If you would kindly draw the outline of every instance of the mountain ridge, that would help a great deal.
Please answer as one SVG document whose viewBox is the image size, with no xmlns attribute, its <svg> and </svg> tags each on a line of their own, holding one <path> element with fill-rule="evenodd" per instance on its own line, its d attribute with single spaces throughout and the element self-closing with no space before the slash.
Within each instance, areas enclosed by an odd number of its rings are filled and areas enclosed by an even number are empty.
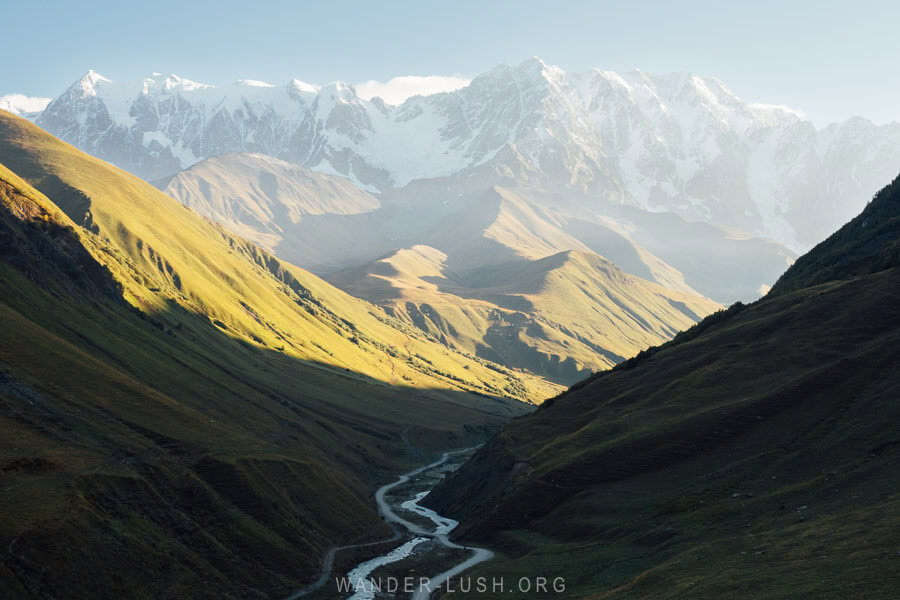
<svg viewBox="0 0 900 600">
<path fill-rule="evenodd" d="M 153 182 L 155 186 L 195 211 L 291 262 L 318 273 L 338 268 L 348 261 L 369 259 L 367 252 L 383 243 L 370 214 L 381 206 L 381 201 L 342 177 L 323 174 L 262 154 L 226 154 L 199 163 L 164 180 Z M 350 221 L 358 224 L 348 231 L 334 226 L 326 226 L 326 217 L 330 217 L 338 224 Z"/>
</svg>

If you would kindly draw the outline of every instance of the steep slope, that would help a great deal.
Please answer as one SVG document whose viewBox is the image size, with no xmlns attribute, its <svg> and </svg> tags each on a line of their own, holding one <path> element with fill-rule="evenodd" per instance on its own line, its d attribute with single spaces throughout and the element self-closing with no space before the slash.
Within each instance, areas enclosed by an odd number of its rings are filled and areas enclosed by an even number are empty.
<svg viewBox="0 0 900 600">
<path fill-rule="evenodd" d="M 344 178 L 323 174 L 261 154 L 227 154 L 202 161 L 166 180 L 155 182 L 158 187 L 196 212 L 221 224 L 231 231 L 250 240 L 286 260 L 317 272 L 332 270 L 348 262 L 361 262 L 391 248 L 389 239 L 377 224 L 373 212 L 380 207 L 380 201 Z"/>
<path fill-rule="evenodd" d="M 6 598 L 280 597 L 317 577 L 328 546 L 387 536 L 369 497 L 373 488 L 423 453 L 473 442 L 526 408 L 505 397 L 539 397 L 534 379 L 452 351 L 323 282 L 215 226 L 138 179 L 74 149 L 19 118 L 0 112 L 0 487 L 1 580 Z"/>
<path fill-rule="evenodd" d="M 457 474 L 427 497 L 430 505 L 463 521 L 463 539 L 484 541 L 503 554 L 496 562 L 479 567 L 472 575 L 516 577 L 538 573 L 566 578 L 566 598 L 797 598 L 892 598 L 900 582 L 893 568 L 900 504 L 896 483 L 898 396 L 900 392 L 900 258 L 897 254 L 897 183 L 881 192 L 858 219 L 801 258 L 770 295 L 748 306 L 739 305 L 710 317 L 668 343 L 575 386 L 532 415 L 513 421 Z"/>
<path fill-rule="evenodd" d="M 744 102 L 715 78 L 682 73 L 652 75 L 638 71 L 619 73 L 597 69 L 571 74 L 533 57 L 516 66 L 502 65 L 473 79 L 470 85 L 452 92 L 413 97 L 398 106 L 360 99 L 351 85 L 335 83 L 320 87 L 294 80 L 281 87 L 246 80 L 216 88 L 171 75 L 153 74 L 135 81 L 114 83 L 91 71 L 57 97 L 35 120 L 40 126 L 89 152 L 150 180 L 162 179 L 203 159 L 231 152 L 261 152 L 327 173 L 341 173 L 371 190 L 386 191 L 423 181 L 447 179 L 457 193 L 499 185 L 585 193 L 593 199 L 676 213 L 690 221 L 704 221 L 775 239 L 797 251 L 809 247 L 855 215 L 880 184 L 900 169 L 900 123 L 879 126 L 859 117 L 819 130 L 800 113 L 781 106 Z"/>
<path fill-rule="evenodd" d="M 594 370 L 605 369 L 651 345 L 663 342 L 720 306 L 698 295 L 673 291 L 626 274 L 610 262 L 590 252 L 564 251 L 536 260 L 509 261 L 480 268 L 467 276 L 450 267 L 447 254 L 428 246 L 412 246 L 369 263 L 331 275 L 328 280 L 352 294 L 380 304 L 392 314 L 453 346 L 499 363 L 528 370 L 562 383 L 573 383 Z"/>
</svg>

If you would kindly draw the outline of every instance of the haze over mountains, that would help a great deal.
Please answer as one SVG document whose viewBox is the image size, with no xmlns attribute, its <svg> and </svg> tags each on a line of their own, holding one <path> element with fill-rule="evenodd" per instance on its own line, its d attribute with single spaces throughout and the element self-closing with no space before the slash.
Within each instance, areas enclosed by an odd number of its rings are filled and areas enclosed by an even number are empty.
<svg viewBox="0 0 900 600">
<path fill-rule="evenodd" d="M 50 98 L 31 97 L 16 93 L 0 96 L 0 109 L 18 115 L 26 115 L 44 110 L 51 100 Z"/>
<path fill-rule="evenodd" d="M 515 368 L 524 368 L 560 383 L 571 384 L 593 370 L 608 367 L 642 349 L 670 338 L 674 333 L 720 307 L 687 284 L 685 275 L 640 246 L 633 238 L 639 230 L 623 218 L 597 217 L 595 222 L 564 219 L 562 211 L 542 208 L 540 198 L 498 187 L 449 202 L 437 196 L 368 195 L 344 178 L 321 174 L 260 154 L 230 154 L 203 161 L 158 185 L 187 206 L 262 245 L 286 260 L 315 270 L 341 289 L 382 306 L 395 316 L 451 346 Z M 785 268 L 789 254 L 773 243 L 756 240 L 730 240 L 725 232 L 705 225 L 710 231 L 692 237 L 699 246 L 686 252 L 665 251 L 686 265 L 689 275 L 702 289 L 755 296 L 761 283 Z M 716 243 L 735 252 L 720 254 L 719 262 L 705 257 Z M 749 274 L 733 267 L 737 257 L 756 271 Z M 647 234 L 649 239 L 670 239 L 677 226 L 665 235 Z M 718 271 L 737 273 L 743 287 Z M 712 278 L 692 261 L 701 260 Z"/>
<path fill-rule="evenodd" d="M 358 97 L 352 86 L 336 82 L 323 87 L 294 80 L 282 87 L 246 79 L 220 88 L 158 73 L 132 82 L 115 83 L 92 71 L 29 119 L 80 148 L 148 179 L 179 201 L 290 262 L 305 267 L 452 346 L 566 383 L 663 340 L 716 308 L 698 296 L 723 304 L 760 297 L 802 249 L 839 227 L 900 165 L 900 124 L 876 126 L 861 117 L 818 130 L 797 111 L 782 106 L 746 103 L 715 78 L 679 73 L 664 75 L 602 71 L 569 74 L 534 57 L 514 67 L 504 65 L 478 76 L 460 90 L 409 98 L 397 106 Z M 576 286 L 593 298 L 609 295 L 603 270 L 581 268 L 607 260 L 623 272 L 687 296 L 674 302 L 688 310 L 656 310 L 624 324 L 614 319 L 600 332 L 584 318 L 564 317 L 574 287 L 544 286 L 537 297 L 529 282 L 506 278 L 500 295 L 491 280 L 498 272 L 534 273 L 539 262 L 564 279 L 585 274 Z M 634 315 L 642 312 L 638 293 L 623 303 Z M 461 313 L 462 304 L 481 308 Z"/>
<path fill-rule="evenodd" d="M 813 209 L 774 189 L 799 187 L 778 174 L 805 123 L 790 109 L 741 103 L 717 80 L 686 75 L 656 76 L 595 71 L 572 75 L 533 58 L 515 67 L 501 66 L 456 91 L 408 99 L 398 106 L 358 98 L 351 86 L 337 83 L 322 88 L 295 80 L 283 89 L 247 79 L 219 89 L 173 76 L 154 75 L 132 83 L 116 84 L 91 71 L 31 120 L 85 150 L 148 179 L 187 206 L 263 246 L 281 258 L 320 274 L 357 296 L 376 303 L 448 345 L 567 383 L 663 340 L 716 308 L 716 304 L 758 298 L 791 262 L 802 235 L 789 223 L 791 211 L 821 215 L 823 229 L 835 227 L 844 203 L 840 194 L 803 188 L 815 202 L 838 203 Z M 575 288 L 593 298 L 610 296 L 604 269 L 583 269 L 609 261 L 630 276 L 671 289 L 666 306 L 648 302 L 647 290 L 614 300 L 638 318 L 612 320 L 599 328 L 586 316 L 565 316 Z M 562 279 L 583 275 L 574 286 L 537 286 L 505 277 L 502 295 L 489 280 L 500 272 L 534 273 L 551 264 Z M 387 256 L 421 255 L 424 250 L 429 273 L 443 283 L 422 281 L 419 264 Z M 877 151 L 871 160 L 891 165 L 895 154 Z M 778 156 L 763 157 L 765 144 L 780 148 Z M 480 310 L 459 311 L 474 298 Z M 582 260 L 559 259 L 573 250 Z M 890 127 L 872 130 L 889 137 Z"/>
<path fill-rule="evenodd" d="M 359 98 L 351 86 L 338 82 L 321 87 L 294 80 L 281 87 L 248 80 L 216 88 L 173 76 L 155 75 L 116 84 L 91 71 L 59 96 L 42 113 L 31 116 L 41 127 L 89 152 L 151 181 L 168 177 L 202 159 L 231 152 L 260 152 L 324 172 L 345 175 L 370 191 L 385 192 L 412 185 L 456 194 L 500 184 L 584 195 L 587 206 L 609 203 L 677 213 L 689 220 L 708 222 L 771 238 L 797 251 L 807 248 L 851 218 L 882 183 L 900 169 L 900 123 L 877 126 L 859 117 L 818 130 L 800 114 L 784 107 L 743 102 L 715 78 L 684 74 L 651 75 L 639 71 L 568 73 L 534 58 L 513 67 L 504 65 L 474 78 L 469 86 L 452 92 L 409 98 L 399 106 Z"/>
<path fill-rule="evenodd" d="M 293 263 L 321 274 L 364 261 L 394 248 L 383 219 L 376 218 L 375 211 L 382 206 L 381 200 L 362 190 L 346 178 L 324 174 L 262 154 L 229 154 L 201 162 L 169 179 L 153 182 L 161 189 L 193 210 L 225 226 Z"/>
</svg>

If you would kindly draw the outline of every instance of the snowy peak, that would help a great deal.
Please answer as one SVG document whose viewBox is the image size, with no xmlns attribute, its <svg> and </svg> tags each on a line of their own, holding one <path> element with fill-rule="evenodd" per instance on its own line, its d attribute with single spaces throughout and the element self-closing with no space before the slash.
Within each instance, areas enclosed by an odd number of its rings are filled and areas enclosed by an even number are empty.
<svg viewBox="0 0 900 600">
<path fill-rule="evenodd" d="M 130 94 L 132 89 L 140 89 L 140 93 L 144 95 L 175 94 L 183 91 L 188 92 L 211 88 L 211 86 L 189 80 L 172 73 L 164 77 L 160 72 L 155 72 L 143 78 L 139 83 L 127 83 L 118 85 L 119 95 Z M 108 88 L 113 86 L 105 86 Z"/>
<path fill-rule="evenodd" d="M 548 65 L 537 57 L 532 57 L 514 66 L 504 63 L 497 66 L 491 70 L 474 78 L 471 83 L 480 86 L 490 85 L 495 82 L 512 80 L 523 86 L 545 88 L 550 84 L 557 83 L 565 76 L 565 72 L 558 67 Z"/>
<path fill-rule="evenodd" d="M 330 102 L 336 104 L 349 104 L 359 99 L 354 88 L 347 84 L 340 82 L 332 82 L 322 87 L 318 92 L 320 99 L 326 102 Z"/>
<path fill-rule="evenodd" d="M 300 93 L 307 94 L 317 94 L 321 88 L 319 86 L 302 81 L 298 79 L 294 78 L 289 82 L 288 87 L 293 89 Z"/>
<path fill-rule="evenodd" d="M 558 82 L 567 74 L 560 67 L 549 65 L 538 57 L 532 57 L 519 64 L 517 68 L 519 72 L 532 78 L 539 78 L 549 82 Z"/>
<path fill-rule="evenodd" d="M 806 120 L 806 113 L 800 110 L 797 110 L 784 105 L 759 103 L 751 103 L 748 106 L 755 116 L 761 120 L 775 119 L 779 121 L 783 120 L 797 122 Z"/>
<path fill-rule="evenodd" d="M 208 85 L 195 82 L 178 76 L 174 74 L 170 74 L 163 83 L 163 89 L 166 91 L 178 90 L 183 91 L 193 91 L 213 87 Z"/>
<path fill-rule="evenodd" d="M 91 69 L 80 79 L 68 89 L 74 92 L 80 92 L 82 97 L 98 96 L 98 86 L 102 83 L 111 83 L 113 82 Z"/>
</svg>

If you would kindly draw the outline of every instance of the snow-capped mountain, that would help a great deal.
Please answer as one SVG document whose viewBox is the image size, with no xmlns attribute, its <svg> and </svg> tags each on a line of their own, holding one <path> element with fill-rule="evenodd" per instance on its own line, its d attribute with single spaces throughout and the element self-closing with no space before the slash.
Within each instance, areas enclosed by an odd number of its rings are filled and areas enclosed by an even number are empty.
<svg viewBox="0 0 900 600">
<path fill-rule="evenodd" d="M 801 114 L 786 107 L 745 103 L 714 78 L 679 73 L 657 76 L 638 71 L 623 73 L 597 70 L 569 74 L 534 57 L 514 67 L 503 65 L 473 79 L 469 86 L 450 92 L 410 98 L 398 106 L 359 98 L 352 86 L 337 82 L 321 87 L 295 80 L 278 87 L 248 79 L 218 88 L 158 73 L 133 82 L 115 83 L 91 71 L 34 118 L 39 126 L 91 153 L 149 180 L 162 179 L 205 158 L 231 152 L 263 153 L 327 173 L 347 176 L 371 192 L 382 192 L 430 179 L 443 190 L 484 188 L 495 183 L 577 194 L 592 201 L 629 204 L 651 211 L 673 211 L 686 218 L 738 228 L 801 249 L 819 240 L 859 211 L 863 202 L 900 170 L 900 123 L 877 126 L 860 117 L 818 130 Z"/>
</svg>

